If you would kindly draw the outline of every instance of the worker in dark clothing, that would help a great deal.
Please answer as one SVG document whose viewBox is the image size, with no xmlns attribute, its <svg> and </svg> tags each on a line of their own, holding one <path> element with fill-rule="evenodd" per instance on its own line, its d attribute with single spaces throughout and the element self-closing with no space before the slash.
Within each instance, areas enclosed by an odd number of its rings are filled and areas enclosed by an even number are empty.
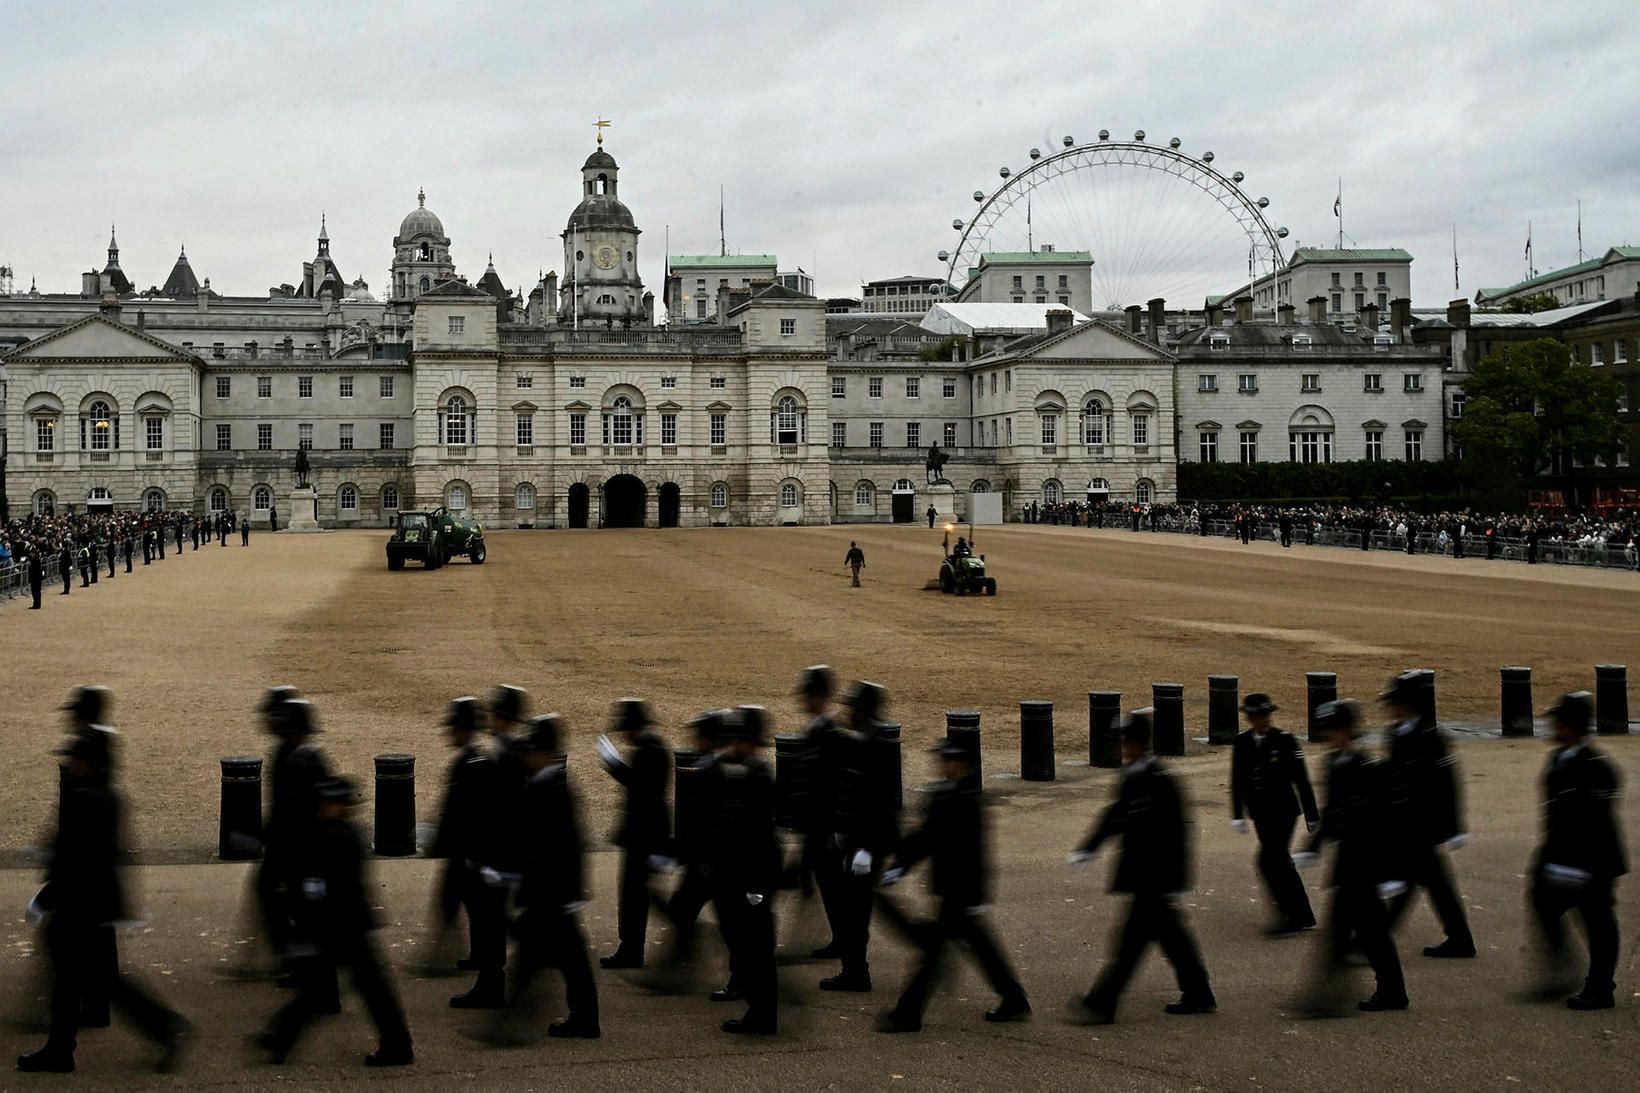
<svg viewBox="0 0 1640 1093">
<path fill-rule="evenodd" d="M 517 900 L 522 912 L 516 928 L 519 937 L 510 1010 L 496 1026 L 498 1040 L 517 1041 L 520 1023 L 527 1021 L 539 1007 L 532 987 L 542 970 L 555 966 L 563 976 L 569 1015 L 546 1030 L 551 1037 L 597 1039 L 601 1034 L 597 989 L 579 916 L 588 901 L 583 862 L 584 846 L 575 800 L 569 785 L 559 715 L 548 714 L 534 718 L 509 747 L 519 758 L 527 778 L 521 805 L 522 824 L 532 834 L 521 849 L 521 875 Z"/>
<path fill-rule="evenodd" d="M 929 528 L 933 530 L 937 517 L 937 509 L 931 504 L 926 512 Z"/>
<path fill-rule="evenodd" d="M 201 535 L 201 522 L 196 519 L 190 521 L 190 537 L 194 551 L 198 551 Z"/>
<path fill-rule="evenodd" d="M 1151 756 L 1152 723 L 1146 711 L 1136 711 L 1126 717 L 1121 729 L 1122 767 L 1119 798 L 1105 811 L 1086 840 L 1069 856 L 1073 864 L 1087 863 L 1107 840 L 1120 837 L 1122 847 L 1111 888 L 1133 896 L 1113 954 L 1096 984 L 1080 1003 L 1079 1023 L 1113 1024 L 1120 996 L 1149 944 L 1156 940 L 1173 966 L 1182 997 L 1164 1008 L 1169 1015 L 1212 1013 L 1217 1006 L 1207 973 L 1178 907 L 1181 897 L 1191 886 L 1191 849 L 1183 798 L 1173 774 Z"/>
<path fill-rule="evenodd" d="M 1619 953 L 1619 936 L 1614 907 L 1616 879 L 1628 872 L 1618 815 L 1620 780 L 1616 764 L 1587 742 L 1592 714 L 1590 697 L 1585 691 L 1562 695 L 1549 710 L 1555 746 L 1544 775 L 1544 836 L 1533 864 L 1530 898 L 1546 969 L 1542 992 L 1562 993 L 1561 976 L 1570 963 L 1563 921 L 1568 912 L 1575 912 L 1582 921 L 1588 940 L 1588 967 L 1581 991 L 1565 1000 L 1570 1009 L 1584 1011 L 1611 1009 L 1615 1004 L 1615 974 Z"/>
<path fill-rule="evenodd" d="M 1291 838 L 1301 812 L 1311 833 L 1318 829 L 1319 817 L 1301 746 L 1295 735 L 1274 727 L 1272 717 L 1277 708 L 1267 694 L 1249 693 L 1241 708 L 1251 727 L 1237 736 L 1232 747 L 1231 780 L 1232 826 L 1241 834 L 1249 833 L 1248 814 L 1259 839 L 1258 869 L 1277 913 L 1277 921 L 1267 931 L 1272 937 L 1313 928 L 1316 921 L 1303 885 L 1291 861 Z"/>
<path fill-rule="evenodd" d="M 443 721 L 446 739 L 455 754 L 449 770 L 435 834 L 427 856 L 444 861 L 438 889 L 438 936 L 445 939 L 462 909 L 466 911 L 468 931 L 468 958 L 456 964 L 459 971 L 477 967 L 474 956 L 478 940 L 474 904 L 482 899 L 482 883 L 475 864 L 486 813 L 488 759 L 477 741 L 479 708 L 476 697 L 464 696 L 451 700 Z"/>
<path fill-rule="evenodd" d="M 74 570 L 74 545 L 71 539 L 66 538 L 61 541 L 58 558 L 60 575 L 63 586 L 60 595 L 70 595 L 72 575 Z"/>
<path fill-rule="evenodd" d="M 743 997 L 748 1007 L 743 1017 L 723 1021 L 722 1030 L 729 1033 L 772 1035 L 778 1031 L 778 995 L 773 898 L 780 884 L 781 864 L 775 828 L 774 778 L 768 764 L 756 753 L 766 745 L 766 710 L 758 705 L 738 707 L 720 730 L 725 746 L 717 764 L 706 857 L 715 910 L 730 950 L 731 985 L 713 995 L 714 1000 L 733 1001 Z"/>
<path fill-rule="evenodd" d="M 850 547 L 845 557 L 845 565 L 850 569 L 852 577 L 852 587 L 860 587 L 859 573 L 865 564 L 865 558 L 862 550 L 858 547 L 857 542 L 851 541 Z"/>
<path fill-rule="evenodd" d="M 1440 944 L 1424 948 L 1426 958 L 1474 958 L 1477 949 L 1442 850 L 1458 850 L 1468 841 L 1462 825 L 1455 757 L 1427 712 L 1427 694 L 1415 673 L 1404 673 L 1393 680 L 1382 696 L 1396 722 L 1388 734 L 1386 773 L 1389 795 L 1389 820 L 1396 840 L 1397 860 L 1391 870 L 1409 886 L 1390 905 L 1390 923 L 1392 930 L 1408 908 L 1416 887 L 1425 887 L 1447 937 Z"/>
<path fill-rule="evenodd" d="M 77 553 L 79 570 L 82 590 L 88 587 L 94 574 L 92 552 L 92 543 L 88 541 L 79 547 Z"/>
<path fill-rule="evenodd" d="M 242 547 L 248 546 L 251 528 L 249 517 L 247 516 L 238 520 Z"/>
<path fill-rule="evenodd" d="M 1279 516 L 1278 523 L 1281 547 L 1290 548 L 1292 544 L 1292 517 L 1284 510 Z"/>
<path fill-rule="evenodd" d="M 350 781 L 329 777 L 315 787 L 316 812 L 309 839 L 298 851 L 297 917 L 305 940 L 300 965 L 301 990 L 274 1015 L 269 1027 L 256 1041 L 273 1063 L 281 1063 L 319 1014 L 330 1012 L 338 968 L 345 966 L 378 1031 L 378 1048 L 364 1058 L 365 1065 L 373 1067 L 403 1066 L 413 1062 L 412 1042 L 404 1014 L 371 936 L 376 924 L 366 896 L 364 872 L 365 850 L 361 834 L 349 818 L 358 794 Z"/>
<path fill-rule="evenodd" d="M 44 576 L 44 570 L 42 554 L 42 548 L 37 544 L 30 547 L 27 560 L 27 576 L 32 599 L 31 609 L 37 610 L 41 609 L 41 601 Z"/>
<path fill-rule="evenodd" d="M 123 549 L 125 568 L 125 573 L 132 573 L 134 546 L 132 532 L 128 529 L 123 536 Z"/>
<path fill-rule="evenodd" d="M 650 859 L 666 851 L 672 828 L 666 797 L 671 774 L 671 755 L 663 739 L 655 730 L 646 702 L 630 697 L 617 702 L 614 712 L 614 730 L 624 735 L 631 748 L 630 759 L 625 759 L 606 735 L 599 738 L 598 751 L 605 768 L 624 788 L 623 817 L 612 839 L 622 850 L 618 911 L 618 947 L 614 953 L 599 959 L 602 968 L 643 968 L 650 906 Z"/>
<path fill-rule="evenodd" d="M 977 756 L 966 745 L 947 741 L 935 748 L 940 779 L 933 787 L 921 826 L 903 836 L 880 882 L 887 889 L 923 860 L 931 861 L 930 890 L 938 904 L 932 921 L 912 922 L 885 896 L 880 898 L 882 914 L 920 947 L 919 963 L 894 1007 L 879 1017 L 876 1030 L 889 1033 L 920 1031 L 929 994 L 940 973 L 945 949 L 951 942 L 964 942 L 1001 1001 L 984 1015 L 988 1022 L 1024 1021 L 1031 1013 L 1030 1001 L 987 924 L 991 896 L 990 851 Z"/>
<path fill-rule="evenodd" d="M 1305 869 L 1316 863 L 1325 842 L 1336 846 L 1327 884 L 1331 891 L 1324 943 L 1317 956 L 1316 967 L 1301 995 L 1298 1008 L 1309 1016 L 1330 1017 L 1343 1013 L 1351 949 L 1359 949 L 1377 976 L 1374 994 L 1357 1005 L 1362 1012 L 1406 1009 L 1408 1002 L 1403 973 L 1382 899 L 1405 885 L 1389 878 L 1391 845 L 1386 837 L 1387 795 L 1382 764 L 1371 759 L 1358 745 L 1360 718 L 1357 705 L 1348 699 L 1320 704 L 1316 712 L 1317 727 L 1332 750 L 1327 765 L 1326 800 L 1320 829 L 1313 834 L 1307 850 L 1294 857 Z"/>
<path fill-rule="evenodd" d="M 58 753 L 63 758 L 58 821 L 45 885 L 31 904 L 31 916 L 43 919 L 44 944 L 53 969 L 48 1040 L 41 1049 L 17 1058 L 21 1072 L 73 1072 L 83 1001 L 100 987 L 107 992 L 108 1003 L 162 1050 L 155 1069 L 165 1074 L 175 1068 L 189 1025 L 176 1013 L 117 971 L 104 966 L 102 934 L 129 917 L 116 867 L 123 856 L 120 838 L 122 803 L 112 785 L 114 732 L 100 726 L 75 733 Z"/>
<path fill-rule="evenodd" d="M 143 557 L 143 565 L 151 565 L 154 551 L 155 530 L 150 526 L 146 526 L 141 533 Z"/>
<path fill-rule="evenodd" d="M 832 812 L 833 795 L 829 790 L 835 783 L 837 722 L 831 711 L 831 698 L 834 688 L 833 673 L 828 665 L 812 665 L 799 674 L 796 691 L 800 707 L 808 719 L 803 734 L 803 782 L 806 789 L 801 798 L 798 825 L 803 839 L 799 867 L 799 887 L 808 894 L 810 879 L 818 890 L 832 939 L 810 953 L 812 959 L 827 960 L 839 957 L 837 944 L 841 887 L 841 862 L 831 842 L 837 829 Z"/>
<path fill-rule="evenodd" d="M 111 536 L 106 545 L 108 569 L 108 577 L 113 578 L 116 574 L 115 570 L 117 547 L 117 539 Z"/>
</svg>

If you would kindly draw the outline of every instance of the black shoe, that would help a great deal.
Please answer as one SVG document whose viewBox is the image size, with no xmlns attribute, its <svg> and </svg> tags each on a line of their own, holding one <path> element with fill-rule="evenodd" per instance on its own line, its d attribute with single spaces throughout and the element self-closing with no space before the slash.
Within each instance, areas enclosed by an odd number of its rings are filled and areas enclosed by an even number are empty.
<svg viewBox="0 0 1640 1093">
<path fill-rule="evenodd" d="M 741 1018 L 725 1020 L 721 1025 L 722 1031 L 733 1034 L 770 1036 L 777 1033 L 777 1021 L 771 1017 L 753 1017 L 749 1014 Z"/>
<path fill-rule="evenodd" d="M 736 1002 L 745 1000 L 745 994 L 737 987 L 731 985 L 712 991 L 708 999 L 713 1002 Z"/>
<path fill-rule="evenodd" d="M 1114 1010 L 1105 1008 L 1086 998 L 1073 1000 L 1069 1007 L 1069 1019 L 1071 1024 L 1079 1026 L 1101 1026 L 1114 1024 L 1116 1020 Z"/>
<path fill-rule="evenodd" d="M 24 1072 L 71 1073 L 75 1068 L 74 1055 L 48 1051 L 42 1050 L 19 1056 L 17 1062 L 17 1070 Z"/>
<path fill-rule="evenodd" d="M 570 1017 L 549 1026 L 547 1032 L 550 1037 L 559 1038 L 573 1038 L 596 1039 L 600 1038 L 601 1032 L 600 1026 L 596 1023 L 580 1020 Z"/>
<path fill-rule="evenodd" d="M 368 1067 L 392 1067 L 410 1065 L 414 1060 L 413 1050 L 409 1045 L 391 1049 L 383 1047 L 365 1057 L 364 1064 Z"/>
<path fill-rule="evenodd" d="M 1029 1017 L 1032 1011 L 1028 1000 L 1024 995 L 1011 999 L 1005 999 L 996 1007 L 986 1012 L 984 1018 L 987 1022 L 1002 1023 L 1021 1021 Z"/>
<path fill-rule="evenodd" d="M 810 958 L 816 960 L 840 959 L 841 953 L 835 942 L 829 942 L 825 945 L 811 951 Z"/>
<path fill-rule="evenodd" d="M 484 1010 L 505 1008 L 506 1002 L 503 992 L 492 988 L 475 986 L 471 991 L 449 998 L 449 1008 Z"/>
<path fill-rule="evenodd" d="M 276 980 L 276 985 L 278 989 L 298 989 L 302 986 L 302 981 L 300 977 L 294 973 L 285 973 L 278 976 Z"/>
<path fill-rule="evenodd" d="M 1567 1008 L 1576 1011 L 1594 1011 L 1614 1008 L 1615 1004 L 1614 995 L 1610 993 L 1604 994 L 1591 994 L 1586 991 L 1565 999 Z"/>
<path fill-rule="evenodd" d="M 1358 1009 L 1363 1012 L 1380 1012 L 1404 1010 L 1409 1008 L 1409 1001 L 1404 995 L 1397 998 L 1385 998 L 1375 993 L 1371 998 L 1358 1002 Z"/>
<path fill-rule="evenodd" d="M 618 950 L 614 953 L 600 958 L 599 965 L 606 969 L 641 969 L 644 965 L 644 959 L 642 955 L 631 955 Z"/>
<path fill-rule="evenodd" d="M 1291 921 L 1283 921 L 1266 928 L 1264 932 L 1265 936 L 1274 938 L 1288 936 L 1315 928 L 1315 922 L 1302 923 Z"/>
<path fill-rule="evenodd" d="M 840 992 L 869 993 L 872 989 L 872 983 L 869 973 L 850 974 L 845 973 L 823 979 L 818 984 L 821 991 Z"/>
<path fill-rule="evenodd" d="M 1460 943 L 1448 938 L 1438 945 L 1424 947 L 1423 952 L 1424 957 L 1442 959 L 1464 959 L 1476 957 L 1477 953 L 1473 943 Z"/>
<path fill-rule="evenodd" d="M 189 1046 L 194 1036 L 195 1031 L 191 1023 L 177 1015 L 172 1021 L 170 1028 L 162 1044 L 162 1052 L 155 1065 L 155 1072 L 161 1074 L 170 1074 L 175 1072 L 185 1049 Z"/>
<path fill-rule="evenodd" d="M 1210 991 L 1200 995 L 1183 995 L 1178 1002 L 1168 1004 L 1164 1007 L 1167 1014 L 1174 1015 L 1184 1015 L 1212 1013 L 1216 1011 L 1216 999 Z"/>
<path fill-rule="evenodd" d="M 279 1065 L 285 1062 L 288 1054 L 289 1046 L 278 1039 L 270 1032 L 264 1032 L 251 1036 L 249 1042 L 254 1049 L 263 1052 L 267 1063 L 273 1065 Z"/>
<path fill-rule="evenodd" d="M 883 1033 L 910 1033 L 922 1031 L 922 1023 L 920 1018 L 908 1018 L 891 1010 L 880 1015 L 875 1024 L 876 1031 Z"/>
</svg>

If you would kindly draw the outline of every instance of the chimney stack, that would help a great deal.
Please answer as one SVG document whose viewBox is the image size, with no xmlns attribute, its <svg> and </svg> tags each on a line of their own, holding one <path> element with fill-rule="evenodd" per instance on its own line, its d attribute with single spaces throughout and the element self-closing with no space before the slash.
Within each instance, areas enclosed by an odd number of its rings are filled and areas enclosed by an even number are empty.
<svg viewBox="0 0 1640 1093">
<path fill-rule="evenodd" d="M 727 279 L 720 279 L 717 294 L 717 325 L 728 325 L 728 315 L 730 308 L 730 298 L 731 290 Z"/>
<path fill-rule="evenodd" d="M 1376 304 L 1369 302 L 1364 305 L 1361 310 L 1361 317 L 1363 325 L 1370 331 L 1377 332 L 1379 325 L 1379 312 Z"/>
<path fill-rule="evenodd" d="M 1140 305 L 1129 305 L 1125 308 L 1127 323 L 1127 332 L 1134 335 L 1139 335 L 1141 331 L 1141 324 L 1140 317 L 1143 310 Z"/>
<path fill-rule="evenodd" d="M 1149 309 L 1150 340 L 1158 346 L 1162 345 L 1166 329 L 1165 299 L 1161 298 L 1154 298 L 1148 301 Z"/>
<path fill-rule="evenodd" d="M 1206 322 L 1209 327 L 1214 327 L 1218 326 L 1222 317 L 1222 303 L 1209 303 L 1206 307 Z"/>
<path fill-rule="evenodd" d="M 139 309 L 136 316 L 136 329 L 141 330 L 145 330 L 145 310 Z"/>
<path fill-rule="evenodd" d="M 1323 296 L 1313 296 L 1307 300 L 1309 315 L 1309 323 L 1316 325 L 1323 325 L 1326 321 L 1327 298 Z"/>
<path fill-rule="evenodd" d="M 1235 318 L 1238 323 L 1250 323 L 1253 318 L 1253 297 L 1249 295 L 1243 295 L 1236 298 L 1235 303 Z"/>
<path fill-rule="evenodd" d="M 81 296 L 85 298 L 97 298 L 100 294 L 100 274 L 94 270 L 82 274 L 82 283 Z"/>
<path fill-rule="evenodd" d="M 1408 339 L 1411 325 L 1411 300 L 1407 298 L 1398 298 L 1391 301 L 1390 323 L 1392 331 L 1398 340 L 1403 342 Z"/>
<path fill-rule="evenodd" d="M 1470 321 L 1470 303 L 1468 299 L 1460 298 L 1449 301 L 1447 312 L 1447 321 L 1453 326 L 1459 328 L 1468 328 Z"/>
<path fill-rule="evenodd" d="M 1293 325 L 1295 322 L 1296 307 L 1290 303 L 1285 303 L 1278 305 L 1277 310 L 1278 323 L 1282 325 Z"/>
<path fill-rule="evenodd" d="M 1058 334 L 1070 330 L 1073 324 L 1073 312 L 1066 308 L 1056 308 L 1045 311 L 1047 331 L 1050 335 Z M 1130 309 L 1136 312 L 1137 308 Z"/>
<path fill-rule="evenodd" d="M 108 292 L 103 295 L 99 307 L 99 313 L 116 322 L 120 321 L 121 311 L 121 305 L 117 295 L 112 292 Z"/>
</svg>

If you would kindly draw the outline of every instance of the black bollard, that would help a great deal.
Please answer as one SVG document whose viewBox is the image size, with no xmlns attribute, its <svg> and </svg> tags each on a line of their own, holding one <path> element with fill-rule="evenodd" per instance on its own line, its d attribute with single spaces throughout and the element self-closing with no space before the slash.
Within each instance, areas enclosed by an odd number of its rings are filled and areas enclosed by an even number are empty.
<svg viewBox="0 0 1640 1093">
<path fill-rule="evenodd" d="M 674 791 L 673 796 L 675 816 L 674 823 L 675 841 L 680 847 L 689 848 L 699 836 L 698 763 L 702 757 L 702 753 L 692 748 L 674 748 Z"/>
<path fill-rule="evenodd" d="M 894 787 L 896 809 L 903 806 L 903 755 L 901 746 L 902 728 L 900 722 L 886 721 L 878 724 L 878 737 L 892 746 L 891 754 L 885 751 L 885 755 L 892 766 L 888 776 Z"/>
<path fill-rule="evenodd" d="M 219 833 L 219 857 L 226 861 L 254 860 L 262 857 L 262 788 L 261 784 L 262 758 L 253 756 L 231 756 L 220 759 L 222 782 Z"/>
<path fill-rule="evenodd" d="M 1238 732 L 1239 680 L 1236 675 L 1221 675 L 1208 676 L 1209 724 L 1208 740 L 1211 745 L 1232 744 Z"/>
<path fill-rule="evenodd" d="M 1626 665 L 1618 664 L 1596 665 L 1596 722 L 1598 735 L 1628 734 L 1629 709 L 1626 682 Z"/>
<path fill-rule="evenodd" d="M 1089 691 L 1089 761 L 1091 766 L 1110 769 L 1121 766 L 1119 735 L 1117 725 L 1120 714 L 1121 693 L 1109 691 Z"/>
<path fill-rule="evenodd" d="M 961 744 L 969 749 L 974 758 L 976 773 L 982 773 L 980 725 L 981 712 L 974 710 L 956 710 L 946 712 L 947 740 L 953 743 Z"/>
<path fill-rule="evenodd" d="M 1420 688 L 1420 728 L 1438 726 L 1435 671 L 1430 669 L 1414 669 Z"/>
<path fill-rule="evenodd" d="M 1501 732 L 1505 736 L 1532 736 L 1534 732 L 1534 712 L 1532 698 L 1531 668 L 1523 666 L 1506 666 L 1500 668 L 1500 682 L 1501 688 L 1500 711 Z"/>
<path fill-rule="evenodd" d="M 809 756 L 807 737 L 802 734 L 780 734 L 775 737 L 775 754 L 776 822 L 778 827 L 788 830 L 797 830 L 804 812 L 808 789 L 806 764 Z"/>
<path fill-rule="evenodd" d="M 1336 672 L 1306 672 L 1307 692 L 1307 724 L 1308 740 L 1315 743 L 1318 739 L 1316 711 L 1323 703 L 1335 701 L 1338 697 Z"/>
<path fill-rule="evenodd" d="M 1160 756 L 1183 756 L 1185 752 L 1185 733 L 1183 709 L 1184 684 L 1180 683 L 1153 683 L 1154 733 L 1154 753 Z"/>
<path fill-rule="evenodd" d="M 416 851 L 415 818 L 414 756 L 409 754 L 385 754 L 375 756 L 376 785 L 374 815 L 374 853 L 381 857 L 414 855 Z"/>
<path fill-rule="evenodd" d="M 1020 704 L 1020 771 L 1022 779 L 1032 781 L 1055 781 L 1055 765 L 1053 719 L 1053 702 L 1044 700 L 1022 700 Z"/>
</svg>

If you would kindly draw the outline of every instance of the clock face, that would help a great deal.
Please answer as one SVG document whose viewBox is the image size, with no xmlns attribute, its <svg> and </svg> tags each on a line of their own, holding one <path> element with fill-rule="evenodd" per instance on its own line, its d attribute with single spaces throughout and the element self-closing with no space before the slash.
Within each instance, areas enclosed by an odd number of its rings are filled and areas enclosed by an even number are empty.
<svg viewBox="0 0 1640 1093">
<path fill-rule="evenodd" d="M 593 253 L 594 263 L 601 269 L 608 270 L 613 268 L 617 263 L 619 255 L 617 250 L 612 246 L 605 244 L 596 248 Z"/>
</svg>

